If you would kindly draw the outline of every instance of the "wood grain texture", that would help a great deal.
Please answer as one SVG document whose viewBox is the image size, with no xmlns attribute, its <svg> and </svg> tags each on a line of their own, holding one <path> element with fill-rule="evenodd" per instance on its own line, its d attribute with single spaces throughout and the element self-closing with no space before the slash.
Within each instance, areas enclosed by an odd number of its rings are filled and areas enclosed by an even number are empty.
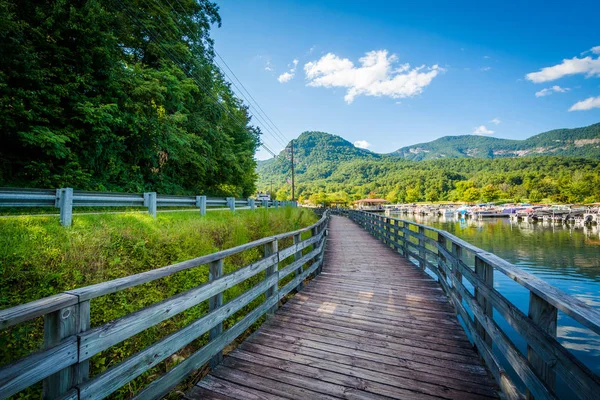
<svg viewBox="0 0 600 400">
<path fill-rule="evenodd" d="M 373 238 L 369 233 L 385 229 L 386 235 L 394 234 L 383 218 L 367 231 L 348 219 L 334 216 L 330 222 L 322 273 L 316 276 L 306 288 L 287 301 L 268 322 L 225 358 L 224 362 L 187 394 L 188 399 L 220 397 L 267 399 L 280 397 L 296 399 L 374 399 L 391 398 L 414 399 L 484 399 L 497 397 L 498 388 L 471 345 L 457 319 L 452 305 L 434 280 L 392 249 L 393 240 L 385 244 Z M 305 273 L 317 265 L 316 261 Z"/>
</svg>

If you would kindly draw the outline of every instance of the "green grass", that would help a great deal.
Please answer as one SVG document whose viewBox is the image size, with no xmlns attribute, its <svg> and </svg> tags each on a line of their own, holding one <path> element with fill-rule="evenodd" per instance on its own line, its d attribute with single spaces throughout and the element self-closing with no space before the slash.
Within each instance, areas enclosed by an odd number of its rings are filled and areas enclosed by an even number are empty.
<svg viewBox="0 0 600 400">
<path fill-rule="evenodd" d="M 146 271 L 239 245 L 268 236 L 293 230 L 309 225 L 318 219 L 311 211 L 291 208 L 276 210 L 239 211 L 235 213 L 215 211 L 203 217 L 196 213 L 182 212 L 159 214 L 156 220 L 144 214 L 92 215 L 74 216 L 73 226 L 66 228 L 59 225 L 57 217 L 20 217 L 0 219 L 0 308 L 7 308 L 68 290 Z M 208 280 L 208 266 L 200 266 L 147 284 L 95 299 L 91 303 L 91 318 L 92 328 L 199 285 Z M 91 358 L 92 376 L 106 369 L 163 337 L 179 329 L 207 312 L 206 301 Z M 0 365 L 4 365 L 41 348 L 43 340 L 43 320 L 39 318 L 0 332 Z M 207 342 L 203 336 L 188 347 L 131 383 L 112 397 L 125 398 L 136 392 L 155 376 L 169 369 L 184 357 Z M 262 248 L 255 248 L 224 259 L 224 272 L 229 273 L 262 257 Z M 265 275 L 258 275 L 227 290 L 224 294 L 225 302 L 239 295 L 258 282 Z M 262 301 L 261 297 L 226 321 L 225 328 L 231 326 Z M 21 397 L 39 397 L 39 387 L 22 393 Z M 287 239 L 278 247 L 283 248 L 291 245 L 291 239 Z"/>
</svg>

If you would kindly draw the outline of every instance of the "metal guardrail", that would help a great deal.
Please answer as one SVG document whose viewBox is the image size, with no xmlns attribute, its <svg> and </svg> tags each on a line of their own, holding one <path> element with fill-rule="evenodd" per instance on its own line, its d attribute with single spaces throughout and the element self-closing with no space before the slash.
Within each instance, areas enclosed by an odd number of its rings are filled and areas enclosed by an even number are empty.
<svg viewBox="0 0 600 400">
<path fill-rule="evenodd" d="M 0 399 L 6 398 L 44 380 L 44 399 L 101 399 L 106 397 L 208 332 L 210 341 L 166 373 L 158 377 L 136 395 L 136 399 L 160 399 L 182 380 L 209 361 L 214 366 L 220 362 L 223 350 L 263 315 L 274 313 L 283 298 L 294 290 L 302 291 L 304 279 L 321 273 L 329 218 L 327 213 L 313 225 L 298 230 L 260 239 L 246 244 L 165 267 L 69 291 L 0 311 L 0 329 L 5 329 L 44 315 L 44 349 L 0 368 Z M 93 299 L 160 279 L 193 268 L 208 265 L 209 281 L 186 291 L 96 327 L 90 327 L 90 303 Z M 209 301 L 208 312 L 184 327 L 93 377 L 89 377 L 89 361 L 91 357 L 141 332 L 201 303 Z M 223 275 L 223 260 L 227 257 L 262 247 L 262 259 Z M 227 303 L 223 303 L 223 291 L 264 272 L 264 279 Z M 223 322 L 264 294 L 264 301 L 227 330 L 223 329 Z M 294 261 L 279 269 L 279 263 L 291 257 Z M 289 238 L 293 239 L 291 246 L 280 249 L 278 244 L 290 242 Z M 303 241 L 300 235 L 305 232 L 311 232 L 311 236 Z"/>
<path fill-rule="evenodd" d="M 563 344 L 557 340 L 557 314 L 559 310 L 600 336 L 600 312 L 592 307 L 491 253 L 483 250 L 445 231 L 413 222 L 362 211 L 348 210 L 332 210 L 333 214 L 345 215 L 360 225 L 374 236 L 407 258 L 415 260 L 419 267 L 433 271 L 445 293 L 449 297 L 481 356 L 499 385 L 505 397 L 509 399 L 533 398 L 538 399 L 557 399 L 554 388 L 557 375 L 580 399 L 597 399 L 600 392 L 600 377 L 578 360 Z M 494 271 L 504 274 L 529 291 L 529 307 L 527 315 L 494 288 Z M 527 342 L 527 356 L 522 354 L 494 318 L 494 310 Z M 527 390 L 522 394 L 502 366 L 493 349 L 500 351 Z"/>
<path fill-rule="evenodd" d="M 208 197 L 203 195 L 191 196 L 160 195 L 155 192 L 137 193 L 96 192 L 73 190 L 72 188 L 46 189 L 0 188 L 0 207 L 57 207 L 60 211 L 60 223 L 64 226 L 71 226 L 74 207 L 146 207 L 149 214 L 156 218 L 157 209 L 161 207 L 197 207 L 201 215 L 205 215 L 208 208 L 225 207 L 233 211 L 238 207 L 248 207 L 252 210 L 258 207 L 269 208 L 277 208 L 285 206 L 296 207 L 298 203 L 290 201 L 262 201 L 257 204 L 254 198 L 242 199 L 237 199 L 233 197 Z"/>
</svg>

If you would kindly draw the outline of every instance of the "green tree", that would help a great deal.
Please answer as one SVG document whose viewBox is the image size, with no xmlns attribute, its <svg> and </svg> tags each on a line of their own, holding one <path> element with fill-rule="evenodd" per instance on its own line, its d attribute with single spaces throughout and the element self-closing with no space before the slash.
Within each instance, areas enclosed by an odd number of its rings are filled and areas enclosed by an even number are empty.
<svg viewBox="0 0 600 400">
<path fill-rule="evenodd" d="M 475 202 L 479 200 L 481 195 L 479 189 L 473 187 L 466 189 L 463 194 L 462 199 L 463 201 L 471 203 Z"/>
<path fill-rule="evenodd" d="M 406 202 L 411 203 L 418 202 L 420 199 L 420 192 L 418 188 L 408 188 L 406 191 L 406 199 L 405 197 Z"/>
<path fill-rule="evenodd" d="M 250 116 L 241 101 L 236 98 L 213 61 L 213 43 L 209 33 L 210 27 L 221 23 L 217 5 L 207 0 L 174 2 L 175 13 L 168 2 L 124 2 L 125 10 L 115 2 L 66 0 L 57 2 L 0 0 L 1 19 L 0 34 L 0 51 L 3 60 L 0 66 L 0 185 L 49 187 L 70 186 L 80 189 L 128 191 L 154 191 L 176 194 L 230 194 L 246 196 L 254 192 L 256 179 L 254 155 L 260 139 L 260 131 L 249 124 Z M 160 41 L 152 40 L 152 32 L 160 31 Z M 173 62 L 170 53 L 179 61 Z"/>
<path fill-rule="evenodd" d="M 481 198 L 486 202 L 492 202 L 498 199 L 500 195 L 500 193 L 497 188 L 493 185 L 489 184 L 487 185 L 481 189 Z"/>
<path fill-rule="evenodd" d="M 426 201 L 430 202 L 434 202 L 439 201 L 439 195 L 438 191 L 434 190 L 429 190 L 426 194 Z"/>
</svg>

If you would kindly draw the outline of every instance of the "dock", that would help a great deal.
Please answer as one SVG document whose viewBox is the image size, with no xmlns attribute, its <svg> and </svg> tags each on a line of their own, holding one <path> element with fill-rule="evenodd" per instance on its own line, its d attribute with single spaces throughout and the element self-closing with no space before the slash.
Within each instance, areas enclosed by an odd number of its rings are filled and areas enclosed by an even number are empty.
<svg viewBox="0 0 600 400">
<path fill-rule="evenodd" d="M 278 310 L 273 317 L 239 347 L 224 358 L 224 362 L 187 394 L 187 399 L 277 399 L 284 398 L 307 399 L 381 399 L 385 398 L 408 399 L 476 399 L 497 398 L 497 386 L 470 343 L 441 287 L 427 274 L 346 218 L 333 216 L 329 225 L 328 245 L 325 252 L 323 271 L 301 292 L 297 294 Z"/>
</svg>

